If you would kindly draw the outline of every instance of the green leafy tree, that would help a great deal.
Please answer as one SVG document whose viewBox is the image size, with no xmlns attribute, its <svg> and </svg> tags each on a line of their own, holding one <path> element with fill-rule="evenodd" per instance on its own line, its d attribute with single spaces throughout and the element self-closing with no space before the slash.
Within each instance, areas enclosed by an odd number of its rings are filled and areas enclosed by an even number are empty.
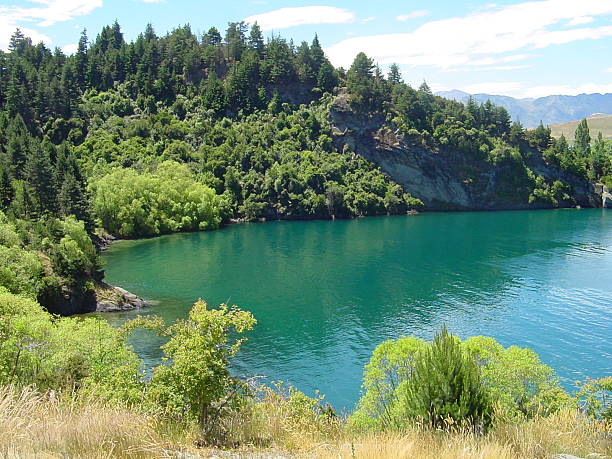
<svg viewBox="0 0 612 459">
<path fill-rule="evenodd" d="M 168 342 L 162 346 L 167 364 L 156 367 L 149 385 L 149 397 L 154 404 L 163 408 L 170 414 L 178 416 L 186 416 L 196 420 L 202 429 L 205 439 L 210 438 L 223 413 L 240 401 L 238 396 L 245 388 L 243 382 L 230 374 L 229 366 L 233 357 L 237 354 L 244 339 L 238 336 L 253 328 L 256 322 L 252 315 L 235 307 L 221 306 L 217 309 L 209 309 L 206 303 L 200 300 L 192 308 L 187 319 L 178 321 L 162 332 L 169 337 Z"/>
</svg>

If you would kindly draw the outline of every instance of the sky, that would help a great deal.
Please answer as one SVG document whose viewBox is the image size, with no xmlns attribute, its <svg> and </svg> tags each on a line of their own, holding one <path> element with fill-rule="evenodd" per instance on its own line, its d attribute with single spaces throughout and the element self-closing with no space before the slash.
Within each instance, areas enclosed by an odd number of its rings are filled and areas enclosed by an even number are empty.
<svg viewBox="0 0 612 459">
<path fill-rule="evenodd" d="M 435 91 L 457 89 L 470 93 L 484 93 L 524 97 L 538 97 L 555 94 L 612 93 L 612 0 L 499 0 L 494 3 L 486 0 L 415 0 L 353 1 L 201 0 L 0 0 L 0 48 L 6 49 L 11 34 L 18 27 L 36 42 L 43 41 L 51 47 L 60 47 L 66 52 L 74 52 L 81 31 L 86 27 L 90 39 L 94 39 L 102 27 L 118 19 L 127 40 L 135 39 L 149 22 L 161 36 L 179 25 L 190 24 L 194 33 L 201 34 L 213 26 L 223 31 L 229 21 L 258 22 L 267 36 L 280 35 L 295 42 L 310 41 L 316 33 L 334 65 L 348 68 L 357 53 L 362 51 L 375 60 L 385 72 L 392 63 L 398 64 L 406 81 L 416 87 L 425 80 Z"/>
</svg>

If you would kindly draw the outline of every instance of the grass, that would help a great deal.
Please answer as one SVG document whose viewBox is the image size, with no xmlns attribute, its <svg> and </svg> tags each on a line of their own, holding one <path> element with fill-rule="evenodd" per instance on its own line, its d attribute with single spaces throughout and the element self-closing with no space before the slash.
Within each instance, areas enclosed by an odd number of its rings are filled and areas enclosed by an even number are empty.
<svg viewBox="0 0 612 459">
<path fill-rule="evenodd" d="M 603 138 L 608 140 L 612 139 L 612 115 L 597 114 L 587 118 L 590 132 L 592 139 L 596 139 L 600 131 L 602 133 Z M 576 129 L 581 120 L 577 120 L 569 122 L 552 125 L 550 127 L 552 136 L 556 138 L 560 137 L 562 133 L 569 142 L 573 142 Z"/>
<path fill-rule="evenodd" d="M 314 419 L 304 400 L 281 396 L 270 391 L 262 400 L 249 406 L 238 416 L 225 421 L 226 436 L 236 442 L 232 457 L 361 458 L 365 459 L 408 458 L 440 459 L 463 458 L 547 458 L 562 453 L 590 459 L 612 457 L 612 442 L 609 426 L 588 420 L 572 409 L 544 418 L 538 418 L 518 424 L 504 423 L 483 437 L 467 432 L 449 433 L 414 429 L 398 433 L 351 434 L 340 421 Z M 198 448 L 194 429 L 188 426 L 171 425 L 157 419 L 128 409 L 110 407 L 99 401 L 79 399 L 71 396 L 59 397 L 52 394 L 41 395 L 29 389 L 0 388 L 0 458 L 97 458 L 198 457 L 223 456 L 218 451 Z"/>
</svg>

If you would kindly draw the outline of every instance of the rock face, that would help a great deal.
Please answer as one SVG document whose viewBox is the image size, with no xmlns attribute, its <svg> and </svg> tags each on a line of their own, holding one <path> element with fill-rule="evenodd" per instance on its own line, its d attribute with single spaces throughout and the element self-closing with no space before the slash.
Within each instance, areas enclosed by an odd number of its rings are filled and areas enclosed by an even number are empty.
<svg viewBox="0 0 612 459">
<path fill-rule="evenodd" d="M 121 288 L 112 286 L 102 282 L 97 282 L 94 289 L 90 289 L 83 291 L 76 288 L 63 290 L 49 298 L 44 299 L 45 306 L 50 313 L 65 316 L 95 312 L 117 312 L 137 309 L 150 306 L 145 300 Z"/>
<path fill-rule="evenodd" d="M 96 312 L 118 312 L 143 308 L 149 306 L 149 303 L 143 299 L 121 288 L 102 283 L 96 291 Z"/>
<path fill-rule="evenodd" d="M 610 191 L 606 186 L 602 186 L 602 207 L 605 208 L 612 208 L 612 193 L 610 193 Z"/>
<path fill-rule="evenodd" d="M 405 136 L 388 125 L 380 115 L 367 116 L 355 113 L 349 108 L 347 96 L 339 95 L 329 111 L 335 145 L 342 151 L 352 151 L 377 164 L 381 169 L 413 196 L 419 198 L 425 205 L 425 210 L 481 210 L 547 208 L 553 205 L 545 203 L 528 203 L 529 190 L 514 182 L 516 174 L 509 165 L 493 165 L 483 160 L 450 150 L 432 148 L 424 145 L 417 139 Z M 601 204 L 593 185 L 586 181 L 545 163 L 540 154 L 534 150 L 528 162 L 529 168 L 549 180 L 562 180 L 572 187 L 572 200 L 558 203 L 562 207 L 579 206 L 588 207 L 597 207 Z"/>
</svg>

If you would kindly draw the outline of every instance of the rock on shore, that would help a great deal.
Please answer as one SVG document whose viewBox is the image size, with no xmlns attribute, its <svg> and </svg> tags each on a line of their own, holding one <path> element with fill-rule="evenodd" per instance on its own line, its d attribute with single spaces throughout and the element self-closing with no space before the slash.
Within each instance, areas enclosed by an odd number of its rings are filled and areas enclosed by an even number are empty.
<svg viewBox="0 0 612 459">
<path fill-rule="evenodd" d="M 149 303 L 140 297 L 129 292 L 122 288 L 110 285 L 102 282 L 97 289 L 96 287 L 96 312 L 116 312 L 125 311 L 143 308 L 149 306 Z"/>
</svg>

